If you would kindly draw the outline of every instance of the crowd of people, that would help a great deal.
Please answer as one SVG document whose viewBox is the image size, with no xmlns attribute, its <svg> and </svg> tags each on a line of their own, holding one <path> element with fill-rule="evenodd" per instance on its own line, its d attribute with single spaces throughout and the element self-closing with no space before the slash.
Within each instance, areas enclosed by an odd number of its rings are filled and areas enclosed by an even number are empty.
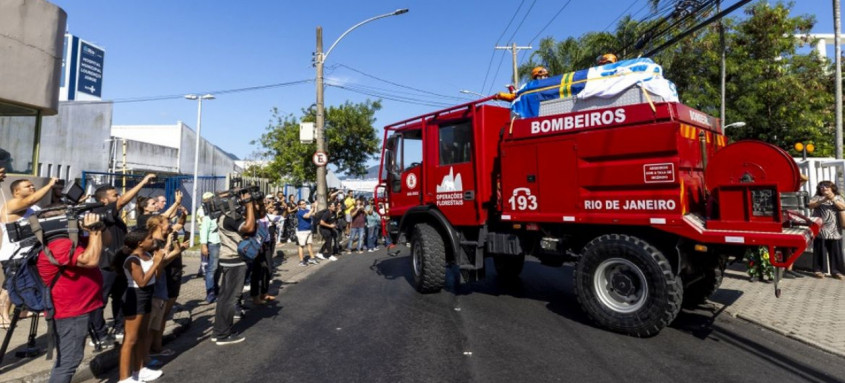
<svg viewBox="0 0 845 383">
<path fill-rule="evenodd" d="M 153 381 L 162 375 L 160 358 L 175 354 L 161 345 L 164 326 L 179 297 L 183 274 L 182 253 L 191 245 L 183 230 L 188 212 L 182 205 L 182 193 L 177 191 L 169 207 L 164 196 L 139 195 L 156 177 L 149 174 L 122 195 L 111 185 L 99 186 L 90 198 L 101 204 L 81 219 L 82 234 L 78 241 L 63 234 L 46 239 L 36 259 L 41 281 L 53 281 L 52 296 L 56 312 L 50 325 L 55 329 L 56 356 L 50 382 L 69 382 L 81 362 L 86 342 L 98 351 L 120 345 L 119 378 L 121 382 Z M 322 260 L 337 260 L 343 249 L 341 242 L 348 239 L 346 254 L 377 250 L 379 244 L 391 246 L 383 230 L 385 211 L 382 205 L 347 191 L 333 191 L 327 208 L 318 212 L 317 203 L 279 194 L 255 200 L 245 195 L 243 207 L 236 213 L 227 212 L 214 219 L 200 208 L 196 211 L 202 264 L 196 275 L 205 279 L 206 303 L 216 303 L 211 340 L 220 346 L 245 341 L 245 337 L 234 330 L 234 321 L 245 314 L 243 299 L 247 291 L 254 307 L 275 299 L 269 290 L 274 268 L 276 248 L 286 242 L 296 242 L 300 266 L 315 264 Z M 31 181 L 23 179 L 10 183 L 11 196 L 0 209 L 0 222 L 7 223 L 26 219 L 40 209 L 35 205 L 57 187 L 57 179 L 52 179 L 43 187 L 37 189 Z M 10 240 L 4 231 L 0 252 L 4 268 L 14 266 L 16 259 L 32 250 Z M 0 325 L 7 326 L 11 319 L 8 295 L 4 289 L 0 298 Z M 246 241 L 254 241 L 259 254 L 247 260 L 239 248 Z M 124 208 L 134 202 L 136 210 L 135 222 L 125 220 Z M 40 219 L 65 213 L 56 203 Z M 311 246 L 317 233 L 325 240 L 318 252 Z M 201 197 L 206 201 L 224 194 L 208 192 Z M 111 305 L 110 319 L 103 310 Z M 0 168 L 0 182 L 6 176 Z M 44 256 L 45 249 L 53 259 Z"/>
</svg>

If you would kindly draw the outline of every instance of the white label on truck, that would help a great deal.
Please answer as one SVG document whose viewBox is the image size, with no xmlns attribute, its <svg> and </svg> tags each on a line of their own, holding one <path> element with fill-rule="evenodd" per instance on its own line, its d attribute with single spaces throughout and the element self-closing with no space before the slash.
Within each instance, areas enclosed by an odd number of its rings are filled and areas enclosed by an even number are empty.
<svg viewBox="0 0 845 383">
<path fill-rule="evenodd" d="M 564 216 L 563 219 L 564 222 L 575 222 L 575 217 L 573 216 Z"/>
<path fill-rule="evenodd" d="M 530 134 L 536 134 L 554 132 L 575 129 L 586 128 L 609 125 L 615 123 L 623 123 L 626 119 L 625 109 L 620 109 L 591 112 L 576 114 L 563 117 L 547 119 L 531 122 Z"/>
<path fill-rule="evenodd" d="M 692 110 L 689 111 L 690 118 L 691 120 L 699 123 L 706 126 L 711 126 L 709 118 L 705 114 Z"/>
<path fill-rule="evenodd" d="M 650 221 L 651 224 L 666 224 L 666 219 L 664 218 L 651 218 Z"/>
<path fill-rule="evenodd" d="M 725 242 L 728 243 L 745 243 L 745 241 L 744 237 L 738 236 L 725 236 Z"/>
<path fill-rule="evenodd" d="M 503 220 L 511 220 L 511 215 L 502 215 L 501 218 Z"/>
<path fill-rule="evenodd" d="M 675 171 L 673 163 L 658 163 L 656 164 L 643 164 L 644 183 L 670 183 L 675 181 Z"/>
</svg>

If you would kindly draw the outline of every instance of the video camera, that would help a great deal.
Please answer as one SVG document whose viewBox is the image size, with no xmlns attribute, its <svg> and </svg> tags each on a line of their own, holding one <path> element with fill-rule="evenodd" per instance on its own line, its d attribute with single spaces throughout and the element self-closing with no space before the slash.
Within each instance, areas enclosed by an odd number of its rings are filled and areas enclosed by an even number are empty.
<svg viewBox="0 0 845 383">
<path fill-rule="evenodd" d="M 38 223 L 44 234 L 44 239 L 48 241 L 56 237 L 66 237 L 71 230 L 70 221 L 81 222 L 85 213 L 95 208 L 105 206 L 101 203 L 77 203 L 84 196 L 84 190 L 74 182 L 62 188 L 61 199 L 65 205 L 40 210 L 35 213 Z M 7 232 L 11 242 L 21 242 L 22 247 L 37 242 L 30 220 L 19 220 L 19 221 L 5 224 Z M 64 211 L 64 214 L 51 216 L 47 218 L 40 218 L 44 215 L 58 211 Z M 96 225 L 104 226 L 103 217 L 109 214 L 99 215 L 99 220 L 93 228 L 97 229 Z"/>
<path fill-rule="evenodd" d="M 223 193 L 215 194 L 212 198 L 202 203 L 203 209 L 206 215 L 215 220 L 224 214 L 234 213 L 237 215 L 243 215 L 244 211 L 244 205 L 249 202 L 263 201 L 265 195 L 260 191 L 259 187 L 254 185 L 241 188 L 235 188 Z M 223 194 L 223 196 L 218 195 Z"/>
</svg>

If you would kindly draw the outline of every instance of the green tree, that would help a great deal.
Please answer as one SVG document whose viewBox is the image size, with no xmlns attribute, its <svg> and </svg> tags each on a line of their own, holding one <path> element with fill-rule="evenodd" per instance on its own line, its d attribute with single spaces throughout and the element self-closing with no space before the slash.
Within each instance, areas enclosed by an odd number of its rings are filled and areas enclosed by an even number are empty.
<svg viewBox="0 0 845 383">
<path fill-rule="evenodd" d="M 758 138 L 790 150 L 795 142 L 814 143 L 817 149 L 816 155 L 829 155 L 833 153 L 832 111 L 833 97 L 830 86 L 833 82 L 829 62 L 817 60 L 815 53 L 797 54 L 798 43 L 792 35 L 809 33 L 815 21 L 812 16 L 790 16 L 791 3 L 771 5 L 761 1 L 744 9 L 749 18 L 737 24 L 731 36 L 729 47 L 727 109 L 728 118 L 733 121 L 745 121 L 749 126 L 730 133 L 735 139 Z"/>
<path fill-rule="evenodd" d="M 760 1 L 744 8 L 744 17 L 724 18 L 727 53 L 726 109 L 727 123 L 743 121 L 747 124 L 744 128 L 728 130 L 727 134 L 734 140 L 753 138 L 769 142 L 790 151 L 795 142 L 815 143 L 817 156 L 830 156 L 833 152 L 833 82 L 831 62 L 817 59 L 815 52 L 798 53 L 799 43 L 792 35 L 809 33 L 815 21 L 812 16 L 790 14 L 793 3 L 774 3 Z M 720 118 L 720 49 L 718 24 L 714 23 L 659 52 L 653 59 L 664 67 L 664 76 L 674 82 L 683 103 Z M 541 40 L 540 47 L 519 70 L 525 81 L 529 78 L 531 69 L 537 65 L 547 66 L 552 74 L 560 74 L 592 66 L 597 55 L 609 52 L 617 54 L 621 59 L 634 57 L 638 54 L 637 41 L 661 20 L 640 23 L 629 18 L 622 18 L 613 33 L 588 33 L 577 38 L 570 37 L 557 43 L 550 37 Z M 709 15 L 684 21 L 682 27 L 687 28 Z M 657 46 L 667 39 L 668 35 L 661 35 L 649 46 Z M 654 6 L 660 1 L 651 1 Z"/>
<path fill-rule="evenodd" d="M 375 121 L 374 114 L 381 109 L 381 101 L 367 101 L 360 103 L 347 102 L 340 106 L 326 108 L 325 137 L 329 161 L 339 172 L 352 176 L 359 176 L 366 173 L 366 162 L 378 153 L 380 143 L 374 125 Z M 291 114 L 282 116 L 277 109 L 273 109 L 273 117 L 265 132 L 259 140 L 267 156 L 271 160 L 266 169 L 275 181 L 282 181 L 298 184 L 316 181 L 316 167 L 312 162 L 312 156 L 316 150 L 316 144 L 302 144 L 299 140 L 299 122 L 314 122 L 316 118 L 316 107 L 302 109 L 302 117 L 298 119 Z"/>
</svg>

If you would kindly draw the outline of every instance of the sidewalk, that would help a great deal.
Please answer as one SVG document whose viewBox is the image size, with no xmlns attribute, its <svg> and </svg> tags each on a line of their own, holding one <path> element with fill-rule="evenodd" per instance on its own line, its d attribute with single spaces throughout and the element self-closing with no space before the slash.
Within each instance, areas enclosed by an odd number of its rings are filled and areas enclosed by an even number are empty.
<svg viewBox="0 0 845 383">
<path fill-rule="evenodd" d="M 188 251 L 183 257 L 184 268 L 183 285 L 171 318 L 167 322 L 164 334 L 164 344 L 168 343 L 187 330 L 192 323 L 202 322 L 207 323 L 213 322 L 215 304 L 206 304 L 204 279 L 195 278 L 200 262 L 199 251 Z M 14 353 L 23 349 L 26 345 L 32 319 L 19 320 L 11 340 L 7 352 L 0 367 L 0 382 L 47 382 L 54 361 L 45 359 L 46 339 L 46 325 L 43 319 L 38 321 L 36 344 L 41 350 L 37 357 L 29 358 L 17 358 Z M 272 293 L 282 288 L 280 281 L 286 284 L 294 283 L 305 278 L 330 261 L 324 261 L 319 264 L 306 267 L 299 267 L 296 247 L 289 242 L 276 249 L 275 265 L 276 275 L 272 278 L 275 282 L 271 288 Z M 117 367 L 119 352 L 118 347 L 95 353 L 92 347 L 86 345 L 84 358 L 78 369 L 73 381 L 78 382 L 88 380 Z M 5 336 L 6 331 L 0 329 L 0 337 Z M 319 249 L 320 243 L 314 243 L 314 250 Z M 107 321 L 111 310 L 106 308 Z M 203 329 L 206 334 L 211 329 Z"/>
<path fill-rule="evenodd" d="M 782 291 L 780 299 L 775 297 L 773 283 L 749 282 L 744 265 L 736 264 L 726 269 L 726 274 L 720 289 L 711 299 L 714 304 L 734 316 L 754 323 L 773 331 L 845 358 L 845 281 L 837 280 L 832 278 L 818 279 L 812 277 L 807 273 L 800 273 L 804 278 L 782 280 L 779 286 Z"/>
</svg>

